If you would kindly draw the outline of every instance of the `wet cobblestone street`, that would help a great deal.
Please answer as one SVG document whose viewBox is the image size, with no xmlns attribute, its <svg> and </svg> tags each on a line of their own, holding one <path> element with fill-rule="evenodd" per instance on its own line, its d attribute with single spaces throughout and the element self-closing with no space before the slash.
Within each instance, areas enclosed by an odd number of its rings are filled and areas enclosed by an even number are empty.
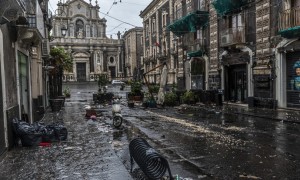
<svg viewBox="0 0 300 180">
<path fill-rule="evenodd" d="M 96 121 L 86 120 L 84 106 L 92 104 L 92 93 L 97 91 L 96 84 L 71 85 L 71 98 L 66 100 L 63 118 L 69 133 L 67 141 L 54 143 L 49 147 L 18 147 L 7 153 L 0 163 L 0 179 L 68 179 L 125 180 L 129 179 L 138 180 L 146 180 L 138 165 L 134 164 L 133 173 L 130 173 L 130 159 L 128 146 L 130 141 L 136 137 L 141 137 L 147 140 L 154 149 L 168 160 L 172 174 L 185 178 L 184 180 L 199 179 L 239 179 L 243 178 L 254 179 L 298 179 L 300 172 L 300 143 L 299 139 L 300 131 L 299 123 L 281 119 L 286 119 L 285 112 L 275 112 L 283 116 L 271 116 L 273 111 L 264 111 L 260 117 L 259 110 L 255 110 L 255 114 L 249 110 L 228 106 L 223 108 L 205 107 L 199 105 L 193 106 L 184 105 L 172 108 L 168 107 L 162 108 L 145 108 L 138 104 L 133 108 L 127 107 L 126 92 L 130 92 L 127 86 L 123 92 L 118 89 L 110 86 L 108 90 L 122 96 L 121 102 L 124 121 L 120 129 L 112 128 L 111 111 L 111 104 L 98 106 L 99 112 L 103 115 L 98 117 Z M 46 116 L 44 121 L 52 122 L 51 113 Z"/>
</svg>

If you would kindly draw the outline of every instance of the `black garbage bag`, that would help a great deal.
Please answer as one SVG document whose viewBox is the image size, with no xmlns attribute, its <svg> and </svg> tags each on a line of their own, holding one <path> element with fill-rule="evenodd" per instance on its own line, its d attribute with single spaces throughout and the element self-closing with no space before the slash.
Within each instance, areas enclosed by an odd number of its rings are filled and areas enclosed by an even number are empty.
<svg viewBox="0 0 300 180">
<path fill-rule="evenodd" d="M 30 146 L 34 146 L 39 144 L 42 140 L 42 132 L 37 130 L 36 129 L 34 126 L 24 121 L 20 121 L 16 119 L 14 119 L 13 122 L 13 127 L 16 137 L 21 139 L 22 146 L 26 146 L 26 147 Z"/>
<path fill-rule="evenodd" d="M 42 133 L 42 141 L 44 142 L 48 142 L 63 141 L 67 139 L 68 132 L 66 128 L 63 124 L 59 123 L 54 123 L 47 125 L 42 124 L 44 123 L 35 123 L 34 126 L 36 130 L 37 131 Z"/>
<path fill-rule="evenodd" d="M 67 128 L 62 124 L 57 123 L 53 123 L 48 125 L 44 125 L 44 124 L 39 122 L 32 124 L 27 123 L 27 122 L 16 119 L 14 119 L 13 122 L 13 129 L 15 134 L 17 138 L 21 139 L 22 146 L 34 146 L 39 145 L 40 142 L 47 142 L 64 141 L 67 139 L 68 133 Z"/>
<path fill-rule="evenodd" d="M 63 141 L 67 140 L 68 133 L 67 129 L 64 125 L 60 124 L 49 124 L 51 125 L 47 125 L 46 128 L 49 132 L 50 131 L 52 130 L 54 133 L 54 140 L 59 141 Z"/>
</svg>

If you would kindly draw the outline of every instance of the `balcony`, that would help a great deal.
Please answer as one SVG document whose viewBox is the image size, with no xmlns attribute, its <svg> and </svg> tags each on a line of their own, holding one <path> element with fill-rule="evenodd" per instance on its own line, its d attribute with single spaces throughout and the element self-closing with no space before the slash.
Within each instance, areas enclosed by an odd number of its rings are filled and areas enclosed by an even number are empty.
<svg viewBox="0 0 300 180">
<path fill-rule="evenodd" d="M 204 39 L 195 39 L 197 40 L 193 40 L 195 41 L 189 44 L 187 49 L 188 51 L 188 57 L 202 57 L 204 53 Z"/>
<path fill-rule="evenodd" d="M 144 64 L 146 64 L 155 63 L 156 61 L 156 60 L 154 56 L 151 56 L 144 58 Z"/>
<path fill-rule="evenodd" d="M 187 33 L 192 32 L 196 32 L 196 30 L 203 26 L 207 25 L 209 13 L 206 11 L 196 11 L 194 12 L 189 14 L 175 21 L 167 27 L 167 31 L 168 30 L 172 32 L 177 36 L 180 36 Z"/>
<path fill-rule="evenodd" d="M 220 36 L 220 46 L 223 47 L 234 45 L 240 44 L 244 44 L 246 42 L 245 37 L 245 27 L 243 26 L 238 26 L 240 27 L 231 28 L 221 31 Z"/>
<path fill-rule="evenodd" d="M 194 40 L 190 40 L 192 41 L 188 42 L 187 49 L 189 51 L 196 51 L 204 48 L 204 39 L 196 39 Z"/>
<path fill-rule="evenodd" d="M 250 2 L 249 0 L 214 0 L 212 3 L 214 7 L 219 15 L 224 15 L 230 12 L 239 10 L 240 8 Z"/>
<path fill-rule="evenodd" d="M 288 38 L 292 38 L 299 37 L 300 35 L 300 7 L 295 8 L 291 9 L 282 12 L 280 13 L 279 22 L 279 34 L 283 37 Z"/>
<path fill-rule="evenodd" d="M 166 55 L 163 53 L 158 53 L 157 55 L 157 59 L 161 61 L 165 61 L 167 59 L 167 55 Z"/>
<path fill-rule="evenodd" d="M 145 46 L 148 47 L 149 47 L 149 38 L 146 37 L 145 42 Z"/>
</svg>

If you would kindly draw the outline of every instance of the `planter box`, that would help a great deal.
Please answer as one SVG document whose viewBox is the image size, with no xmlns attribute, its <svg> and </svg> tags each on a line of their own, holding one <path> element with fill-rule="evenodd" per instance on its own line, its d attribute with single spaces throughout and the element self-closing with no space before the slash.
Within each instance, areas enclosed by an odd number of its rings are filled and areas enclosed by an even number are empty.
<svg viewBox="0 0 300 180">
<path fill-rule="evenodd" d="M 63 106 L 64 100 L 62 99 L 51 99 L 49 100 L 50 106 L 53 112 L 55 112 L 60 111 Z"/>
<path fill-rule="evenodd" d="M 134 101 L 142 101 L 143 100 L 142 96 L 135 96 L 133 97 Z"/>
</svg>

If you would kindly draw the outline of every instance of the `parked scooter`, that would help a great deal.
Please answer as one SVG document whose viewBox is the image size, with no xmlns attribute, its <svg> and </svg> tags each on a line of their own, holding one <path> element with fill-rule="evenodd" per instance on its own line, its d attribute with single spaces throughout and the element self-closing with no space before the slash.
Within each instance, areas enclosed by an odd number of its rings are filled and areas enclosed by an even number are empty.
<svg viewBox="0 0 300 180">
<path fill-rule="evenodd" d="M 117 97 L 113 97 L 112 104 L 112 109 L 113 123 L 114 127 L 119 128 L 122 124 L 123 118 L 121 112 L 121 104 L 120 99 L 123 98 L 119 96 Z"/>
</svg>

